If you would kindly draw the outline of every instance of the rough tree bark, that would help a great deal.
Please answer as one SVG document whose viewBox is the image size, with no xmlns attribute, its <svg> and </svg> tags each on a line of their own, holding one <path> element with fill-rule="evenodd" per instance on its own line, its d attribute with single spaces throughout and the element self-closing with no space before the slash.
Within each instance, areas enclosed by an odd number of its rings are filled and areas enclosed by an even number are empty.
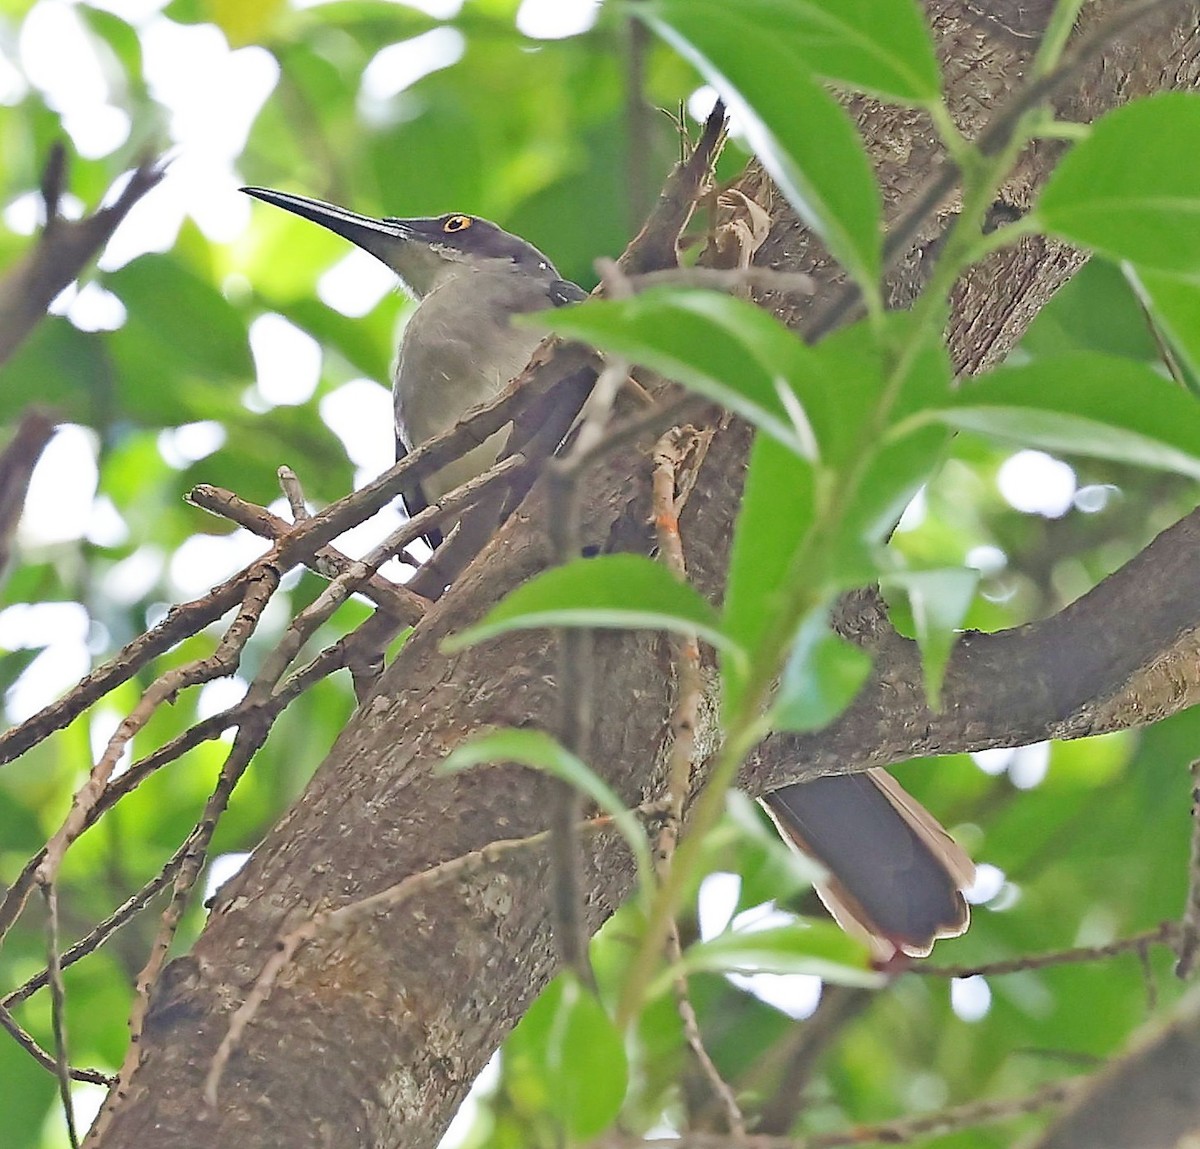
<svg viewBox="0 0 1200 1149">
<path fill-rule="evenodd" d="M 502 766 L 447 778 L 434 772 L 447 753 L 469 735 L 498 724 L 553 727 L 553 644 L 545 632 L 519 634 L 448 657 L 438 643 L 549 561 L 537 491 L 421 625 L 367 704 L 356 714 L 306 791 L 222 896 L 193 952 L 170 966 L 147 1019 L 139 1068 L 98 1140 L 108 1149 L 164 1144 L 183 1149 L 229 1145 L 434 1146 L 479 1069 L 553 972 L 548 861 L 536 851 L 519 852 L 476 878 L 435 887 L 362 926 L 303 947 L 255 1018 L 225 1074 L 216 1108 L 206 1109 L 201 1088 L 214 1051 L 284 928 L 320 909 L 357 899 L 492 841 L 531 834 L 545 827 L 549 783 L 528 772 Z M 975 636 L 954 658 L 940 715 L 925 710 L 915 655 L 867 602 L 854 624 L 875 649 L 879 669 L 863 697 L 835 727 L 802 740 L 772 740 L 747 768 L 743 781 L 752 792 L 824 772 L 849 771 L 918 754 L 1078 733 L 1173 710 L 1196 695 L 1192 674 L 1144 675 L 1200 623 L 1194 577 L 1172 577 L 1194 553 L 1200 525 L 1193 516 L 1140 556 L 1135 566 L 1054 620 L 999 636 Z M 596 642 L 594 763 L 630 802 L 651 791 L 671 700 L 668 646 L 652 636 L 609 634 Z M 939 39 L 952 106 L 967 131 L 974 133 L 1023 74 L 1048 4 L 993 0 L 927 0 Z M 1075 253 L 1032 241 L 989 262 L 957 292 L 951 335 L 956 360 L 965 371 L 997 361 L 1081 260 Z M 1118 101 L 1159 88 L 1193 86 L 1200 72 L 1195 7 L 1182 3 L 1140 23 L 1077 79 L 1062 110 L 1087 119 Z M 690 566 L 703 589 L 718 594 L 748 435 L 736 426 L 717 436 L 683 523 Z M 646 454 L 633 450 L 610 458 L 587 485 L 583 541 L 626 550 L 642 541 L 650 471 Z M 909 202 L 941 157 L 933 132 L 918 114 L 863 105 L 860 112 L 893 216 Z M 828 263 L 758 173 L 750 173 L 744 189 L 771 209 L 775 227 L 760 262 L 833 280 Z M 596 839 L 585 877 L 589 922 L 596 927 L 629 889 L 631 865 L 619 841 Z M 1027 203 L 1053 158 L 1051 148 L 1034 147 L 1005 193 L 1016 207 Z M 918 283 L 936 231 L 931 228 L 895 278 L 900 300 Z M 1148 618 L 1149 586 L 1164 592 L 1156 614 Z M 1135 617 L 1137 634 L 1105 638 Z M 1139 613 L 1120 608 L 1136 592 Z M 1089 21 L 1117 6 L 1098 4 Z M 1167 681 L 1166 694 L 1145 684 Z"/>
</svg>

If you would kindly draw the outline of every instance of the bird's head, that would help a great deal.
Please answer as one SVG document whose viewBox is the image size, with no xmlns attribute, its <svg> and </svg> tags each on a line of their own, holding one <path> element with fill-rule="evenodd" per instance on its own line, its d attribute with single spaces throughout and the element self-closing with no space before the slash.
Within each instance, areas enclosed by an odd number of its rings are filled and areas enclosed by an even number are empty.
<svg viewBox="0 0 1200 1149">
<path fill-rule="evenodd" d="M 558 274 L 548 259 L 532 245 L 484 218 L 458 213 L 432 217 L 376 219 L 308 197 L 257 187 L 245 187 L 241 191 L 321 225 L 369 252 L 391 269 L 418 301 L 447 280 L 466 271 L 513 271 L 529 275 L 545 275 L 556 278 Z"/>
</svg>

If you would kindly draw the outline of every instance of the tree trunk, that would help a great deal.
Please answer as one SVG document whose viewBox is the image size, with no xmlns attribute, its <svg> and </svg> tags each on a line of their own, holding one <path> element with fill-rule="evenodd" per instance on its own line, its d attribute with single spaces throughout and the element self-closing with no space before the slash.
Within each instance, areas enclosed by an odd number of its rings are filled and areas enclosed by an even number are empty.
<svg viewBox="0 0 1200 1149">
<path fill-rule="evenodd" d="M 322 935 L 300 950 L 252 1021 L 223 1075 L 217 1107 L 207 1110 L 201 1090 L 216 1048 L 284 930 L 319 910 L 351 902 L 498 839 L 521 837 L 545 829 L 552 784 L 532 772 L 501 766 L 445 777 L 436 767 L 464 738 L 495 725 L 555 727 L 554 642 L 545 631 L 518 633 L 453 656 L 440 652 L 439 640 L 476 619 L 501 595 L 548 564 L 543 493 L 537 488 L 489 547 L 422 622 L 367 704 L 356 713 L 306 791 L 224 891 L 192 953 L 170 965 L 147 1018 L 137 1071 L 98 1140 L 108 1149 L 280 1145 L 433 1149 L 479 1070 L 555 970 L 545 852 L 521 850 L 472 877 L 427 887 L 395 908 L 343 933 Z M 1001 636 L 977 636 L 955 656 L 941 715 L 926 712 L 916 656 L 868 602 L 853 622 L 876 649 L 880 669 L 861 699 L 832 729 L 801 740 L 772 739 L 747 768 L 743 782 L 753 792 L 820 773 L 846 772 L 916 754 L 1026 741 L 1034 730 L 1077 734 L 1097 725 L 1096 709 L 1200 621 L 1200 604 L 1178 590 L 1195 582 L 1182 578 L 1151 636 L 1142 615 L 1137 647 L 1086 642 L 1116 622 L 1112 594 L 1090 596 L 1057 620 Z M 670 706 L 671 665 L 667 643 L 647 634 L 604 634 L 597 638 L 592 762 L 630 803 L 653 792 Z M 1026 70 L 1048 3 L 930 0 L 926 6 L 938 34 L 952 109 L 967 133 L 976 133 Z M 1040 307 L 1082 262 L 1078 254 L 1032 240 L 987 262 L 957 293 L 951 331 L 954 359 L 966 371 L 994 363 L 1008 351 Z M 1140 22 L 1071 84 L 1062 112 L 1086 120 L 1122 99 L 1159 88 L 1192 86 L 1200 70 L 1195 9 L 1177 3 Z M 736 424 L 717 435 L 687 509 L 682 535 L 695 581 L 707 594 L 719 595 L 749 436 Z M 582 540 L 609 550 L 644 546 L 651 467 L 643 449 L 610 457 L 586 484 Z M 920 113 L 856 104 L 894 218 L 905 209 L 942 157 L 934 132 Z M 762 176 L 751 170 L 742 187 L 772 212 L 773 232 L 758 262 L 833 280 L 831 267 Z M 585 888 L 589 925 L 597 928 L 631 887 L 631 862 L 619 839 L 590 839 Z M 1025 156 L 1005 196 L 1017 208 L 1028 205 L 1056 150 L 1038 145 Z M 894 277 L 893 294 L 901 302 L 918 286 L 937 231 L 931 227 Z M 1063 632 L 1082 641 L 1069 696 L 1046 692 Z M 1185 555 L 1197 524 L 1141 557 L 1144 578 L 1164 552 Z"/>
</svg>

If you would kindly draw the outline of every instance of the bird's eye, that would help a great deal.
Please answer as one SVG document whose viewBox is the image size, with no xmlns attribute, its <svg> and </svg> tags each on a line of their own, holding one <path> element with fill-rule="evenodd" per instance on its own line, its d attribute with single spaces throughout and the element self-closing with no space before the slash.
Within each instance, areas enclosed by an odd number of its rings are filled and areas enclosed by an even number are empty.
<svg viewBox="0 0 1200 1149">
<path fill-rule="evenodd" d="M 464 215 L 450 215 L 444 220 L 442 226 L 444 232 L 449 233 L 459 232 L 470 227 L 473 221 L 471 217 Z"/>
</svg>

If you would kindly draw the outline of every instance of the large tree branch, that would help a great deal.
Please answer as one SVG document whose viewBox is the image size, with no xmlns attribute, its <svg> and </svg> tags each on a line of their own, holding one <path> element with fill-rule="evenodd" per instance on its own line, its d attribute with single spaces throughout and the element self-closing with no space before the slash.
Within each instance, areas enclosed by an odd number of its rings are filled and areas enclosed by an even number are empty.
<svg viewBox="0 0 1200 1149">
<path fill-rule="evenodd" d="M 1073 738 L 1152 722 L 1200 701 L 1200 593 L 1195 582 L 1195 563 L 1200 550 L 1200 511 L 1195 511 L 1164 532 L 1141 553 L 1089 593 L 1053 617 L 1004 632 L 965 635 L 948 667 L 941 711 L 932 711 L 926 702 L 916 644 L 894 633 L 874 598 L 855 619 L 877 659 L 872 680 L 856 701 L 831 727 L 805 736 L 780 736 L 767 739 L 742 777 L 746 786 L 759 793 L 802 778 L 860 770 L 919 755 L 972 751 L 1000 745 L 1011 746 L 1052 738 Z"/>
<path fill-rule="evenodd" d="M 547 780 L 508 766 L 449 776 L 436 772 L 447 752 L 471 734 L 493 725 L 552 725 L 555 712 L 553 647 L 543 633 L 521 633 L 449 657 L 440 651 L 440 638 L 477 618 L 497 597 L 551 561 L 541 522 L 545 494 L 536 489 L 481 556 L 427 614 L 369 702 L 352 720 L 304 795 L 220 898 L 192 954 L 172 965 L 145 1021 L 140 1066 L 101 1137 L 106 1147 L 169 1143 L 181 1149 L 242 1142 L 306 1145 L 433 1147 L 477 1072 L 554 970 L 547 857 L 532 849 L 450 888 L 414 896 L 402 909 L 303 947 L 258 1012 L 224 1073 L 218 1107 L 206 1110 L 200 1090 L 230 1015 L 257 980 L 277 937 L 316 910 L 356 900 L 500 838 L 522 838 L 544 830 L 551 792 Z M 1084 650 L 1092 669 L 1064 667 L 1045 630 L 971 639 L 956 656 L 945 712 L 934 716 L 911 702 L 921 682 L 903 642 L 878 628 L 879 683 L 839 725 L 843 740 L 820 759 L 819 771 L 847 770 L 924 751 L 985 743 L 1056 726 L 1109 702 L 1122 682 L 1166 652 L 1188 626 L 1186 605 L 1178 595 L 1158 625 L 1162 646 L 1129 656 L 1104 640 L 1103 595 L 1132 592 L 1121 581 L 1047 626 L 1090 628 Z M 597 637 L 594 761 L 630 803 L 653 790 L 669 719 L 669 645 L 652 636 L 613 633 Z M 978 270 L 957 294 L 951 337 L 958 362 L 969 369 L 999 358 L 1078 263 L 1078 256 L 1031 242 Z M 1008 30 L 994 40 L 977 4 L 930 0 L 927 6 L 941 39 L 951 100 L 972 135 L 1023 67 L 1033 43 Z M 1160 87 L 1193 85 L 1200 68 L 1193 9 L 1146 23 L 1084 76 L 1068 112 L 1089 117 L 1118 100 Z M 684 519 L 690 571 L 697 584 L 718 595 L 743 471 L 747 435 L 737 426 L 716 436 Z M 645 546 L 650 468 L 643 452 L 632 450 L 605 460 L 587 484 L 581 520 L 583 544 L 619 550 Z M 917 112 L 862 107 L 893 217 L 917 194 L 940 160 L 935 133 Z M 743 188 L 769 208 L 776 225 L 763 262 L 809 273 L 830 291 L 834 272 L 758 177 L 751 176 Z M 584 875 L 589 922 L 598 925 L 628 889 L 632 866 L 619 840 L 601 838 Z M 791 748 L 788 760 L 765 753 L 747 770 L 750 784 L 782 783 L 816 771 Z M 988 700 L 996 664 L 1021 671 L 1027 690 L 1017 711 L 998 712 Z M 1143 576 L 1165 584 L 1190 525 L 1143 555 Z M 1008 189 L 1017 204 L 1026 201 L 1053 157 L 1034 147 Z M 919 246 L 892 284 L 897 299 L 921 282 L 924 249 Z M 921 243 L 935 242 L 936 220 Z"/>
</svg>

